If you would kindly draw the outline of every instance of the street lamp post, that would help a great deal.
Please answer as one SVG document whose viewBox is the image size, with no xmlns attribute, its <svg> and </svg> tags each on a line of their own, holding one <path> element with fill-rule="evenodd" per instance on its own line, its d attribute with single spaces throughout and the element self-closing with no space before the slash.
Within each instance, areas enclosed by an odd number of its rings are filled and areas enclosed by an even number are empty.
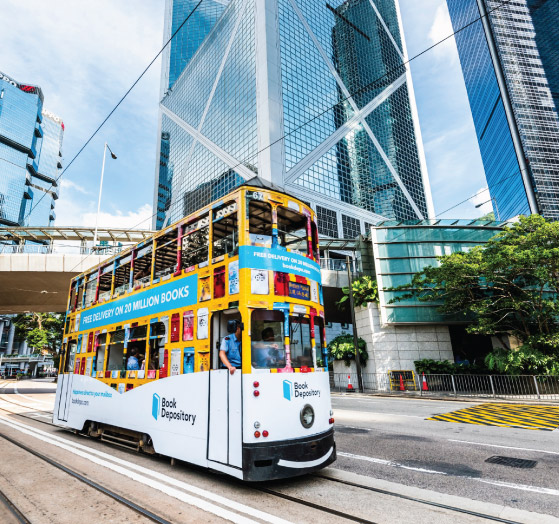
<svg viewBox="0 0 559 524">
<path fill-rule="evenodd" d="M 93 247 L 94 249 L 97 241 L 98 226 L 98 222 L 100 210 L 100 206 L 102 193 L 103 180 L 104 176 L 105 164 L 106 154 L 106 150 L 109 149 L 112 158 L 117 160 L 117 157 L 112 151 L 105 141 L 104 148 L 101 177 L 99 192 L 97 213 L 96 218 L 96 223 L 93 242 Z"/>
<path fill-rule="evenodd" d="M 483 205 L 489 202 L 493 201 L 495 205 L 495 208 L 497 216 L 496 217 L 499 222 L 501 220 L 500 215 L 496 199 L 493 197 L 490 198 L 490 199 L 482 203 L 476 205 L 475 208 L 479 208 Z"/>
<path fill-rule="evenodd" d="M 348 278 L 349 295 L 350 303 L 350 307 L 353 329 L 353 334 L 355 353 L 355 359 L 357 375 L 358 389 L 360 393 L 364 392 L 362 373 L 360 359 L 359 342 L 356 323 L 354 305 L 354 301 L 352 285 L 351 262 L 349 255 L 346 255 L 346 263 Z"/>
</svg>

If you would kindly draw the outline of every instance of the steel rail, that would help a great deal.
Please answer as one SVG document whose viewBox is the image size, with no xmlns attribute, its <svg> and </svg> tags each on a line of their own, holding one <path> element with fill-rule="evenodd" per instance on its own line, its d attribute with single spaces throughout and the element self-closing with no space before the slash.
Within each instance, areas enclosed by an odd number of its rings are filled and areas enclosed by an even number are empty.
<svg viewBox="0 0 559 524">
<path fill-rule="evenodd" d="M 0 503 L 3 503 L 8 510 L 20 524 L 31 524 L 31 523 L 12 501 L 0 490 Z"/>
<path fill-rule="evenodd" d="M 344 480 L 317 474 L 313 474 L 314 477 L 319 478 L 338 483 L 371 491 L 378 493 L 403 499 L 435 507 L 469 515 L 479 518 L 509 524 L 522 524 L 519 522 L 506 519 L 499 517 L 457 507 L 431 501 L 398 493 L 383 489 L 364 485 Z"/>
<path fill-rule="evenodd" d="M 0 437 L 31 454 L 73 477 L 87 485 L 104 494 L 152 521 L 161 524 L 172 524 L 171 522 L 153 513 L 130 500 L 125 498 L 113 491 L 108 489 L 73 470 L 37 451 L 30 448 L 25 445 L 20 443 L 8 436 L 0 432 Z"/>
</svg>

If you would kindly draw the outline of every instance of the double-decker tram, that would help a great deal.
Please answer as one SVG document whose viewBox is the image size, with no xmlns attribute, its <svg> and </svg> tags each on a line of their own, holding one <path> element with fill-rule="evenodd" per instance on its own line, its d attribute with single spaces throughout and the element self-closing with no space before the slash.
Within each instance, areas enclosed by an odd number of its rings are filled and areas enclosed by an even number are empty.
<svg viewBox="0 0 559 524">
<path fill-rule="evenodd" d="M 336 457 L 324 335 L 324 315 L 319 260 L 317 228 L 313 211 L 296 198 L 249 181 L 224 197 L 73 279 L 71 283 L 53 420 L 55 424 L 151 453 L 155 452 L 248 480 L 262 480 L 295 476 L 314 471 L 332 463 Z M 234 369 L 230 347 L 237 348 L 241 363 Z"/>
</svg>

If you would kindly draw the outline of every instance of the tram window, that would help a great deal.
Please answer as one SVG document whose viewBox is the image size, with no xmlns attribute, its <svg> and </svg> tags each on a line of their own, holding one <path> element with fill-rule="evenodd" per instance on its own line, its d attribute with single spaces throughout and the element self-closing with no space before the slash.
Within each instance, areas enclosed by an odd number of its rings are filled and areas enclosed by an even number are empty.
<svg viewBox="0 0 559 524">
<path fill-rule="evenodd" d="M 325 358 L 324 327 L 324 321 L 322 317 L 316 316 L 314 318 L 314 330 L 316 362 L 316 367 L 325 367 Z"/>
<path fill-rule="evenodd" d="M 304 317 L 296 317 L 290 316 L 290 347 L 292 366 L 296 368 L 304 366 L 313 367 L 311 335 L 309 319 Z"/>
<path fill-rule="evenodd" d="M 82 281 L 82 285 L 79 286 L 77 290 L 77 309 L 81 309 L 82 307 L 82 301 L 84 289 L 83 283 Z"/>
<path fill-rule="evenodd" d="M 112 276 L 113 264 L 109 264 L 111 265 L 106 266 L 101 270 L 101 274 L 99 280 L 99 302 L 107 301 L 110 297 L 110 293 L 112 284 Z"/>
<path fill-rule="evenodd" d="M 238 246 L 238 215 L 237 210 L 238 206 L 236 201 L 231 201 L 213 210 L 213 225 L 212 238 L 213 242 L 212 253 L 212 258 L 216 258 L 223 255 L 228 254 L 233 257 L 236 254 Z"/>
<path fill-rule="evenodd" d="M 130 278 L 131 260 L 131 255 L 127 255 L 118 260 L 114 278 L 114 288 L 113 295 L 117 296 L 127 291 L 129 287 Z"/>
<path fill-rule="evenodd" d="M 107 333 L 102 334 L 98 335 L 97 345 L 96 349 L 95 368 L 98 371 L 104 371 L 104 367 L 106 346 Z"/>
<path fill-rule="evenodd" d="M 251 358 L 252 366 L 257 369 L 276 368 L 284 368 L 286 365 L 286 355 L 284 343 L 284 315 L 282 311 L 253 310 L 251 318 Z"/>
<path fill-rule="evenodd" d="M 85 288 L 85 307 L 88 307 L 94 302 L 96 293 L 97 285 L 97 271 L 87 277 L 87 282 Z"/>
<path fill-rule="evenodd" d="M 319 261 L 320 254 L 319 253 L 319 248 L 318 235 L 317 226 L 315 222 L 311 220 L 311 230 L 312 246 L 313 256 L 316 261 Z"/>
<path fill-rule="evenodd" d="M 208 261 L 209 251 L 209 214 L 185 226 L 184 233 L 182 240 L 182 268 L 185 269 Z"/>
<path fill-rule="evenodd" d="M 147 366 L 148 370 L 155 370 L 162 367 L 164 358 L 164 343 L 166 331 L 164 322 L 156 322 L 150 325 L 149 355 Z"/>
<path fill-rule="evenodd" d="M 262 201 L 251 200 L 249 203 L 249 230 L 250 244 L 253 245 L 265 247 L 271 247 L 272 243 L 272 209 L 270 204 Z"/>
<path fill-rule="evenodd" d="M 307 239 L 307 223 L 308 219 L 305 215 L 284 207 L 280 206 L 277 211 L 278 228 L 279 244 L 284 247 L 299 251 L 307 254 L 308 250 Z"/>
<path fill-rule="evenodd" d="M 67 357 L 66 368 L 66 372 L 72 372 L 74 367 L 74 362 L 77 349 L 77 343 L 75 340 L 71 340 L 68 344 Z"/>
<path fill-rule="evenodd" d="M 125 369 L 124 362 L 124 346 L 125 330 L 119 330 L 111 333 L 110 341 L 106 358 L 107 362 L 106 370 L 109 371 Z"/>
<path fill-rule="evenodd" d="M 175 227 L 160 237 L 156 239 L 156 244 L 154 270 L 154 278 L 162 278 L 175 272 L 177 261 L 177 246 L 178 228 Z"/>
<path fill-rule="evenodd" d="M 75 310 L 76 290 L 77 289 L 76 282 L 72 282 L 71 287 L 70 295 L 68 305 L 68 310 Z"/>
<path fill-rule="evenodd" d="M 144 285 L 150 281 L 152 258 L 151 254 L 152 250 L 152 246 L 148 245 L 138 251 L 134 260 L 133 277 L 133 287 Z"/>
</svg>

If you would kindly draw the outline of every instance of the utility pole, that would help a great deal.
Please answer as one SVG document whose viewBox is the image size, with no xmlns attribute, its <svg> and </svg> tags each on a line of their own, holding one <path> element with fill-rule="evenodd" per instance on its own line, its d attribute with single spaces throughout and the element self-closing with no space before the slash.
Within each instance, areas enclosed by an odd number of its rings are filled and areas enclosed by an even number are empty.
<svg viewBox="0 0 559 524">
<path fill-rule="evenodd" d="M 353 335 L 355 351 L 355 358 L 357 374 L 358 386 L 358 390 L 361 394 L 364 392 L 362 375 L 358 342 L 358 338 L 356 322 L 355 318 L 354 301 L 352 286 L 351 259 L 349 255 L 346 255 L 346 262 L 348 277 L 349 294 L 351 315 L 353 328 Z"/>
</svg>

